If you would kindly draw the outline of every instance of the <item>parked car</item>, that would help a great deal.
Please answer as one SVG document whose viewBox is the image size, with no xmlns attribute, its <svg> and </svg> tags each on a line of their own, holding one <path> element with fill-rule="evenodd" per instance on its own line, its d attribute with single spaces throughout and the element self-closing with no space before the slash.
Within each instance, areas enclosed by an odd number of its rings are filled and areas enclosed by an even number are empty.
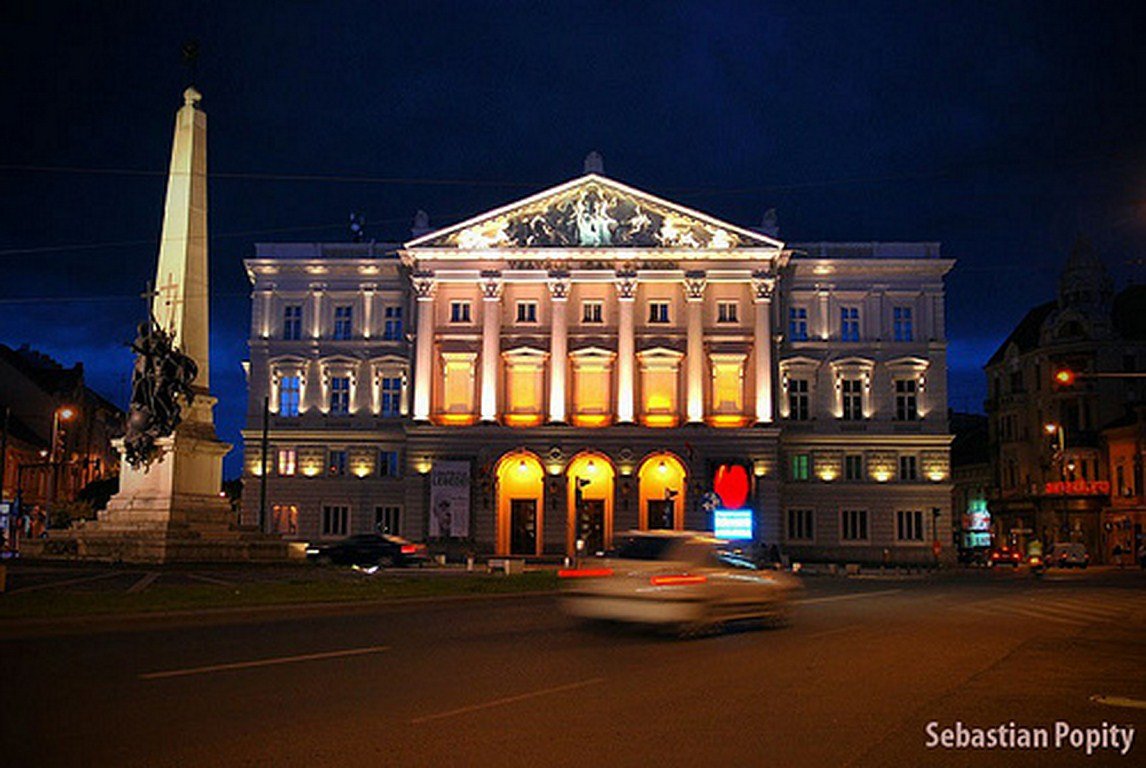
<svg viewBox="0 0 1146 768">
<path fill-rule="evenodd" d="M 1078 542 L 1056 543 L 1047 559 L 1048 566 L 1068 568 L 1072 567 L 1087 568 L 1090 557 L 1087 552 L 1084 544 Z"/>
<path fill-rule="evenodd" d="M 987 561 L 988 567 L 1003 566 L 1009 566 L 1016 567 L 1023 563 L 1024 559 L 1021 552 L 1006 547 L 1002 547 L 992 551 Z"/>
<path fill-rule="evenodd" d="M 747 558 L 726 550 L 724 541 L 702 532 L 649 531 L 628 533 L 615 549 L 600 557 L 587 559 L 580 567 L 559 571 L 562 587 L 562 606 L 568 614 L 588 620 L 616 621 L 672 629 L 684 637 L 717 630 L 725 622 L 748 619 L 786 620 L 792 594 L 801 585 L 792 575 L 777 570 L 760 570 Z"/>
<path fill-rule="evenodd" d="M 378 565 L 384 567 L 403 566 L 420 566 L 428 560 L 427 550 L 424 544 L 417 544 L 397 536 L 371 533 L 353 535 L 339 541 L 325 544 L 309 544 L 306 549 L 307 559 L 315 562 L 365 566 Z"/>
</svg>

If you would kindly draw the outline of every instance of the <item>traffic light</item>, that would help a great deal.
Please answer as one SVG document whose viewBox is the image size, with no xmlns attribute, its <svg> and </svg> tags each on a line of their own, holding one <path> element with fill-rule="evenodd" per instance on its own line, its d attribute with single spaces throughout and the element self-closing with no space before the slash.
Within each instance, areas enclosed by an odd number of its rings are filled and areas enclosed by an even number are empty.
<svg viewBox="0 0 1146 768">
<path fill-rule="evenodd" d="M 1076 380 L 1076 374 L 1071 368 L 1058 368 L 1054 374 L 1054 382 L 1058 385 L 1064 387 L 1072 386 Z"/>
</svg>

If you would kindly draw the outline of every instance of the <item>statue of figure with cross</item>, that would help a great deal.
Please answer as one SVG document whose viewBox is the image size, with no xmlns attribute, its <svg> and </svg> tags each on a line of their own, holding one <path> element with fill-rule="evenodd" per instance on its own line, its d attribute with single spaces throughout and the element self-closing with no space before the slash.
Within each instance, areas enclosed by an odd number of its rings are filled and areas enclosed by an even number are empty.
<svg viewBox="0 0 1146 768">
<path fill-rule="evenodd" d="M 136 355 L 132 377 L 132 395 L 126 422 L 124 441 L 125 458 L 131 466 L 137 469 L 148 467 L 159 455 L 157 440 L 172 434 L 181 421 L 183 407 L 190 404 L 194 397 L 192 385 L 198 373 L 196 362 L 174 346 L 173 337 L 158 325 L 152 316 L 148 321 L 140 324 L 137 337 L 131 346 Z"/>
</svg>

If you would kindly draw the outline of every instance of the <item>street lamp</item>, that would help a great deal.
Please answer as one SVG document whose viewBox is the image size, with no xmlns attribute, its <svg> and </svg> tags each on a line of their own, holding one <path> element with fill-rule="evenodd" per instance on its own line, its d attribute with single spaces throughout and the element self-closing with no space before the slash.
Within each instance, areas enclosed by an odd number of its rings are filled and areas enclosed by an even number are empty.
<svg viewBox="0 0 1146 768">
<path fill-rule="evenodd" d="M 59 432 L 61 422 L 68 422 L 76 418 L 76 409 L 67 405 L 59 407 L 54 411 L 51 434 L 51 440 L 49 448 L 49 459 L 50 469 L 48 502 L 49 506 L 53 505 L 56 499 L 58 480 L 59 452 Z"/>
<path fill-rule="evenodd" d="M 1057 435 L 1057 444 L 1058 448 L 1057 455 L 1057 459 L 1060 470 L 1060 480 L 1065 481 L 1065 429 L 1061 424 L 1053 423 L 1046 423 L 1044 426 L 1044 431 L 1048 436 L 1053 435 Z"/>
</svg>

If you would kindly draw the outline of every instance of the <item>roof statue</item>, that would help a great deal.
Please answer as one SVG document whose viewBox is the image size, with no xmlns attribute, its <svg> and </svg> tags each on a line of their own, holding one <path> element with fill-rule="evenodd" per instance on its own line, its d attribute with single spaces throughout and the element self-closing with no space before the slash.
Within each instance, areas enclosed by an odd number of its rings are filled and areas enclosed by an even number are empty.
<svg viewBox="0 0 1146 768">
<path fill-rule="evenodd" d="M 772 237 L 779 237 L 780 228 L 778 222 L 778 214 L 776 208 L 768 208 L 765 212 L 758 230 L 763 233 Z"/>
<path fill-rule="evenodd" d="M 588 153 L 584 160 L 583 173 L 588 174 L 592 173 L 599 174 L 604 174 L 604 164 L 603 155 L 595 150 Z"/>
<path fill-rule="evenodd" d="M 419 237 L 431 231 L 430 226 L 430 219 L 429 215 L 426 211 L 419 209 L 415 214 L 411 231 L 413 237 Z"/>
</svg>

